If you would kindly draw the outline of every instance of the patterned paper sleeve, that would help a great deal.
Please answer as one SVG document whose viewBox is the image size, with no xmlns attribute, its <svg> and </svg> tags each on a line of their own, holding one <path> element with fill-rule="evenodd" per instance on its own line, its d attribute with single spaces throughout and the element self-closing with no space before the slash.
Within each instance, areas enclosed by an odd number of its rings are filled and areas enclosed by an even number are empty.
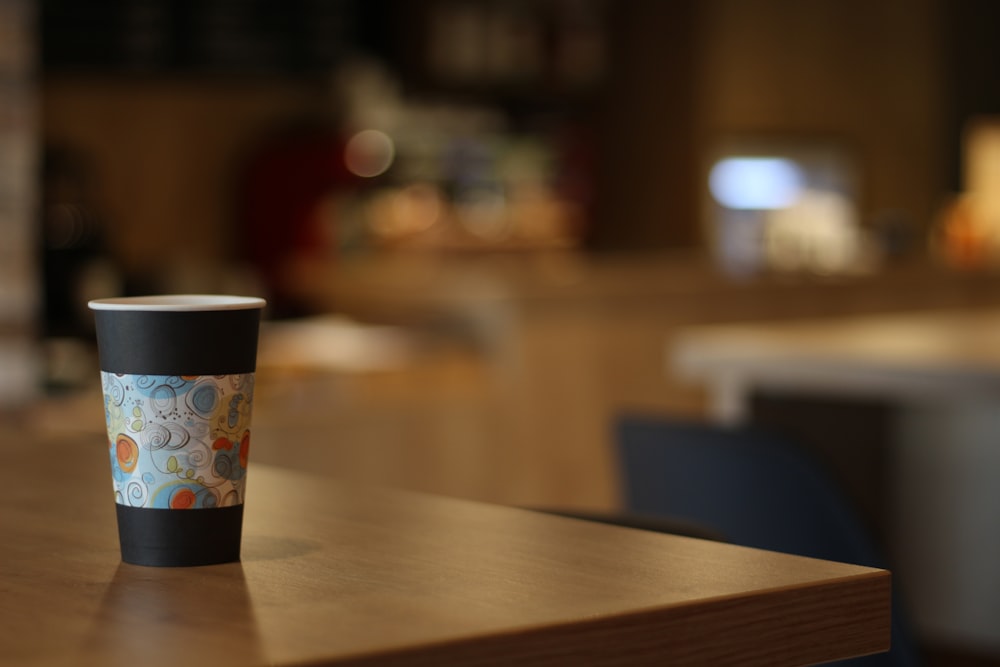
<svg viewBox="0 0 1000 667">
<path fill-rule="evenodd" d="M 254 374 L 203 376 L 130 375 L 101 372 L 115 501 L 119 504 L 135 507 L 174 509 L 210 508 L 242 504 L 250 442 L 250 420 L 253 400 Z"/>
</svg>

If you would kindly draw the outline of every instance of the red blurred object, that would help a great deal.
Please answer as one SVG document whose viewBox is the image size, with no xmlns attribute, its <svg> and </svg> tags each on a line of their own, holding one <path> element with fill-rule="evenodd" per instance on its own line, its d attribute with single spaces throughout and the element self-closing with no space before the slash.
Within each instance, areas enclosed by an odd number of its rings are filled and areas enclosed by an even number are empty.
<svg viewBox="0 0 1000 667">
<path fill-rule="evenodd" d="M 317 225 L 317 214 L 320 204 L 334 192 L 355 187 L 359 179 L 346 169 L 343 158 L 344 142 L 338 133 L 328 130 L 308 130 L 288 133 L 266 141 L 252 155 L 243 174 L 238 195 L 239 221 L 244 227 L 244 255 L 259 272 L 268 289 L 271 302 L 278 314 L 290 305 L 283 291 L 280 273 L 283 263 L 290 257 L 315 254 L 327 248 L 331 240 L 329 230 L 320 231 Z"/>
</svg>

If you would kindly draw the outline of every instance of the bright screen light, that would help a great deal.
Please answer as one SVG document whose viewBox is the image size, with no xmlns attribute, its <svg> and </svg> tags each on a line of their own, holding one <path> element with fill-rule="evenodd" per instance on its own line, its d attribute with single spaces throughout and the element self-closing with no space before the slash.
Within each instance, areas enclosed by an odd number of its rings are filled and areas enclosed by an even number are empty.
<svg viewBox="0 0 1000 667">
<path fill-rule="evenodd" d="M 713 166 L 709 178 L 710 191 L 718 203 L 730 209 L 747 210 L 771 210 L 788 208 L 800 197 L 805 179 L 802 171 L 793 160 L 774 157 L 729 157 L 719 161 Z"/>
</svg>

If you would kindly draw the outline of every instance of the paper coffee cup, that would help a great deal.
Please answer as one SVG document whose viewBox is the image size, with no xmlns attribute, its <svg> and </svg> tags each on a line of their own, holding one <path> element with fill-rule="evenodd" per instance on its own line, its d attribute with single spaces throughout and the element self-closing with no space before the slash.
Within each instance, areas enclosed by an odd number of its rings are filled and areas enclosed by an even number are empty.
<svg viewBox="0 0 1000 667">
<path fill-rule="evenodd" d="M 163 295 L 93 300 L 89 304 L 95 318 L 114 493 L 122 559 L 130 563 L 155 566 L 187 566 L 239 561 L 260 315 L 265 302 L 260 298 L 222 295 Z"/>
</svg>

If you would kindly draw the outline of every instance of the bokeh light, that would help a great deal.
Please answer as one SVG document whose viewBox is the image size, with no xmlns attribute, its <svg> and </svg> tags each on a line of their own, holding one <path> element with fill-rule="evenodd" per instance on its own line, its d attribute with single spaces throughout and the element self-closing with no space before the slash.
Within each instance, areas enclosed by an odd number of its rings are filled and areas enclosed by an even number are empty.
<svg viewBox="0 0 1000 667">
<path fill-rule="evenodd" d="M 350 172 L 360 177 L 369 178 L 378 176 L 386 172 L 391 166 L 395 157 L 395 146 L 392 138 L 382 131 L 371 129 L 358 132 L 352 136 L 346 145 L 344 157 L 346 166 Z"/>
</svg>

